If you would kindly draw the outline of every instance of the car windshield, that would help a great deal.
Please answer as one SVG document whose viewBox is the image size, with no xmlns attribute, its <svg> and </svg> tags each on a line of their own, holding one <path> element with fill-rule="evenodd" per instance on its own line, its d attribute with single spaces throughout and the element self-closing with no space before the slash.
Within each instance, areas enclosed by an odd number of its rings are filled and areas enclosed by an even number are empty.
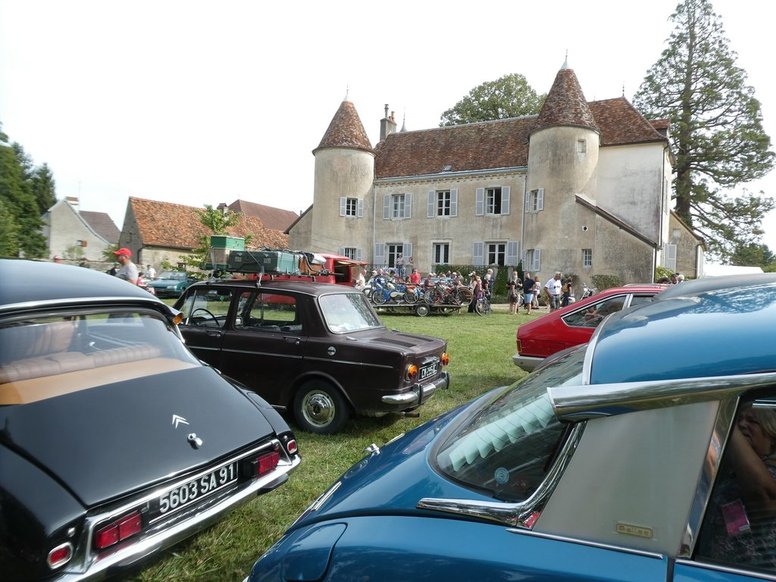
<svg viewBox="0 0 776 582">
<path fill-rule="evenodd" d="M 181 271 L 165 271 L 158 275 L 157 279 L 161 279 L 183 281 L 187 279 L 186 273 Z"/>
<path fill-rule="evenodd" d="M 57 315 L 29 316 L 0 323 L 0 405 L 24 404 L 102 385 L 200 365 L 180 340 L 172 325 L 155 311 L 124 309 L 68 311 Z"/>
<path fill-rule="evenodd" d="M 551 364 L 538 370 L 510 388 L 502 392 L 449 435 L 438 450 L 435 460 L 437 466 L 444 474 L 465 485 L 487 493 L 498 499 L 515 502 L 524 500 L 534 493 L 544 479 L 559 448 L 567 425 L 560 422 L 554 414 L 547 392 L 548 387 L 582 383 L 584 347 L 570 352 Z"/>
<path fill-rule="evenodd" d="M 382 327 L 382 324 L 363 293 L 339 293 L 322 295 L 319 299 L 319 303 L 326 325 L 332 333 L 346 333 L 371 329 Z"/>
</svg>

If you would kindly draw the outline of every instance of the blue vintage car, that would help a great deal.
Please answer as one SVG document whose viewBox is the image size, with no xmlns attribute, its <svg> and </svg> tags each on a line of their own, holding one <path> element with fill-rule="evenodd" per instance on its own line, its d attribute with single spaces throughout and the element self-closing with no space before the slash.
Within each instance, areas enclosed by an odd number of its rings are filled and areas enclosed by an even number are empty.
<svg viewBox="0 0 776 582">
<path fill-rule="evenodd" d="M 776 577 L 776 275 L 680 283 L 654 302 L 610 316 L 587 345 L 564 352 L 515 385 L 499 388 L 386 444 L 369 448 L 367 455 L 313 502 L 277 543 L 254 564 L 249 580 L 342 581 L 509 580 L 741 581 Z"/>
</svg>

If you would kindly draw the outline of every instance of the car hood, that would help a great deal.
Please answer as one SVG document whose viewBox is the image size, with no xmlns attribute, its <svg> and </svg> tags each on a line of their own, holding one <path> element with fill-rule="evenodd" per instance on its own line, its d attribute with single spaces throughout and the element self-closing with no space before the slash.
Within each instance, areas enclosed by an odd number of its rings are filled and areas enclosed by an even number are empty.
<svg viewBox="0 0 776 582">
<path fill-rule="evenodd" d="M 317 522 L 366 515 L 406 515 L 416 513 L 428 514 L 427 510 L 418 510 L 417 505 L 422 498 L 434 497 L 494 501 L 493 499 L 456 484 L 437 473 L 429 463 L 429 456 L 442 430 L 473 405 L 467 405 L 429 422 L 374 452 L 354 465 L 339 478 L 337 482 L 304 512 L 291 529 L 304 527 Z"/>
<path fill-rule="evenodd" d="M 13 449 L 46 470 L 66 487 L 88 507 L 104 502 L 118 495 L 142 489 L 191 469 L 205 465 L 273 433 L 272 428 L 258 408 L 240 391 L 209 367 L 198 367 L 192 369 L 148 376 L 76 392 L 27 404 L 0 408 L 0 444 Z M 186 437 L 193 432 L 203 441 L 200 448 L 193 447 Z"/>
</svg>

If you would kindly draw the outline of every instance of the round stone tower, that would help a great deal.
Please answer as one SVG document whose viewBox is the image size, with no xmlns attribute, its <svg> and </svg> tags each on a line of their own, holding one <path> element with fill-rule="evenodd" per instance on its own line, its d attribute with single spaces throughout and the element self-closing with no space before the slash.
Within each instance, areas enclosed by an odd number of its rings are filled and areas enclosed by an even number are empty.
<svg viewBox="0 0 776 582">
<path fill-rule="evenodd" d="M 536 127 L 531 132 L 529 146 L 523 248 L 528 251 L 537 249 L 541 251 L 540 274 L 543 283 L 556 271 L 580 274 L 582 270 L 582 249 L 592 249 L 595 245 L 594 221 L 581 210 L 576 198 L 578 194 L 594 201 L 600 140 L 600 133 L 574 72 L 564 63 L 556 78 L 539 114 Z M 531 271 L 531 264 L 523 267 Z"/>
<path fill-rule="evenodd" d="M 354 105 L 345 99 L 340 105 L 319 145 L 313 152 L 315 157 L 313 214 L 311 228 L 312 251 L 337 253 L 344 247 L 358 248 L 363 246 L 363 241 L 370 240 L 369 234 L 372 212 L 371 194 L 374 178 L 374 152 Z M 372 249 L 362 249 L 364 256 L 368 256 Z"/>
</svg>

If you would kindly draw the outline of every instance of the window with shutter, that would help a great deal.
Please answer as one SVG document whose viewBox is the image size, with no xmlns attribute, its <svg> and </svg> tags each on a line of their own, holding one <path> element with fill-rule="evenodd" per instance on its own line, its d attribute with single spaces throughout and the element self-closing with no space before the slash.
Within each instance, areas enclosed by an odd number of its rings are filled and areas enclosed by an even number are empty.
<svg viewBox="0 0 776 582">
<path fill-rule="evenodd" d="M 507 241 L 506 262 L 507 265 L 516 266 L 519 261 L 519 241 Z"/>
<path fill-rule="evenodd" d="M 478 242 L 473 242 L 473 261 L 472 261 L 475 266 L 484 266 L 485 262 L 484 253 L 484 242 Z"/>
<path fill-rule="evenodd" d="M 436 211 L 436 191 L 429 191 L 427 196 L 427 217 L 432 219 L 435 215 Z"/>
<path fill-rule="evenodd" d="M 450 216 L 457 217 L 457 205 L 458 189 L 450 189 Z"/>
<path fill-rule="evenodd" d="M 485 188 L 476 188 L 475 213 L 476 216 L 480 216 L 484 215 L 485 211 Z"/>
</svg>

